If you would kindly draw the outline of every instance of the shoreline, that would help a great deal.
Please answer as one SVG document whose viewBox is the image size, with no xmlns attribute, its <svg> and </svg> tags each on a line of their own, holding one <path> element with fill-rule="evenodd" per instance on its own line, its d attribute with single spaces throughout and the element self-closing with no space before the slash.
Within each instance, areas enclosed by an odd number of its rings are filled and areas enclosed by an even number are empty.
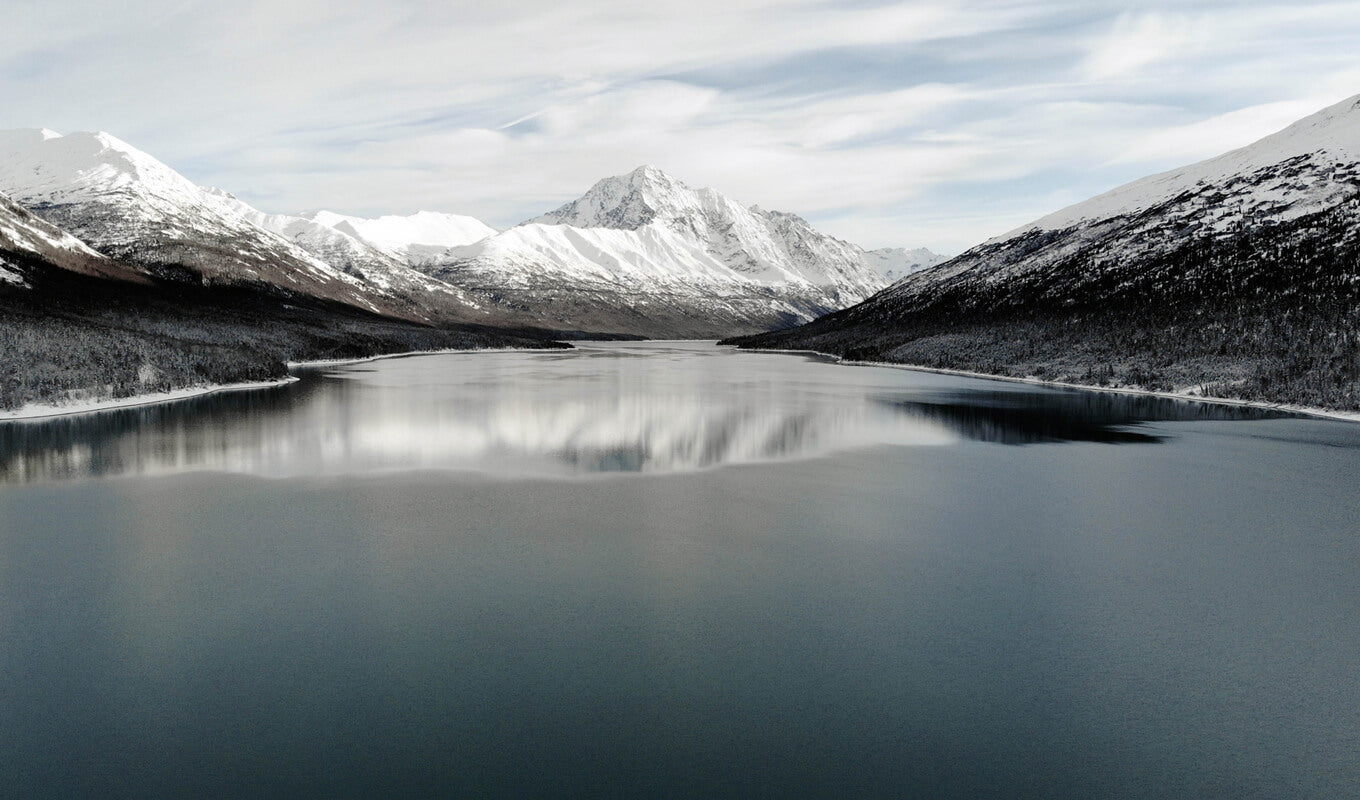
<svg viewBox="0 0 1360 800">
<path fill-rule="evenodd" d="M 176 389 L 172 391 L 66 404 L 37 403 L 26 405 L 12 411 L 0 411 L 0 423 L 9 422 L 39 421 L 65 416 L 99 413 L 114 410 L 179 401 L 219 393 L 274 388 L 298 382 L 300 378 L 291 374 L 287 377 L 274 381 L 245 382 L 229 384 L 213 384 Z M 384 359 L 429 355 L 460 354 L 492 352 L 546 352 L 538 348 L 451 348 L 423 351 L 409 351 L 348 359 L 321 359 L 309 361 L 286 361 L 285 366 L 289 370 L 363 363 Z"/>
<path fill-rule="evenodd" d="M 335 359 L 322 359 L 298 361 L 286 361 L 285 365 L 288 370 L 366 363 L 379 360 L 411 357 L 416 356 L 485 353 L 524 352 L 528 353 L 561 352 L 559 348 L 542 348 L 516 347 L 498 348 L 490 347 L 488 348 L 447 348 L 436 350 L 419 350 L 362 357 Z"/>
<path fill-rule="evenodd" d="M 809 355 L 830 359 L 838 365 L 881 367 L 1058 388 L 1142 396 L 1271 410 L 1337 421 L 1360 423 L 1360 412 L 1346 412 L 1322 408 L 1192 394 L 1188 392 L 1168 392 L 1126 387 L 1097 386 L 1029 377 L 1004 376 L 965 370 L 921 366 L 889 362 L 848 360 L 835 354 L 807 349 L 761 349 L 746 349 L 746 351 L 793 355 Z M 35 421 L 173 402 L 220 393 L 275 388 L 297 382 L 302 379 L 291 374 L 280 380 L 208 385 L 114 399 L 82 402 L 65 405 L 31 404 L 12 411 L 0 411 L 0 423 Z M 545 352 L 537 348 L 478 348 L 412 351 L 346 359 L 326 359 L 284 362 L 288 370 L 359 364 L 380 360 L 418 356 L 499 352 Z M 737 350 L 743 349 L 732 345 L 719 345 Z M 674 341 L 714 341 L 710 340 L 669 340 Z"/>
<path fill-rule="evenodd" d="M 1360 411 L 1350 412 L 1314 407 L 1191 394 L 1187 392 L 1168 392 L 1126 387 L 1098 386 L 1028 377 L 1004 376 L 964 370 L 920 366 L 890 362 L 848 360 L 835 354 L 806 349 L 772 349 L 758 348 L 744 351 L 818 356 L 832 359 L 838 364 L 850 366 L 884 367 L 914 371 L 1010 382 L 1049 387 L 1145 396 L 1278 411 L 1336 421 L 1360 423 Z M 722 345 L 739 349 L 734 345 Z"/>
<path fill-rule="evenodd" d="M 86 401 L 63 405 L 45 404 L 30 404 L 13 411 L 0 411 L 0 422 L 40 421 L 59 417 L 98 413 L 115 410 L 173 402 L 220 393 L 275 388 L 297 382 L 299 378 L 291 376 L 273 381 L 246 382 L 230 384 L 214 384 L 106 400 Z"/>
</svg>

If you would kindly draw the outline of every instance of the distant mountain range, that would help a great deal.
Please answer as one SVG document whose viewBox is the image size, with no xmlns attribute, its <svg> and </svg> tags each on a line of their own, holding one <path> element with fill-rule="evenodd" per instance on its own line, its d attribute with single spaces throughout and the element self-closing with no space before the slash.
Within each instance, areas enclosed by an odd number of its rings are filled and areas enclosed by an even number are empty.
<svg viewBox="0 0 1360 800">
<path fill-rule="evenodd" d="M 269 215 L 220 190 L 201 187 L 108 133 L 59 135 L 42 129 L 0 133 L 0 343 L 0 405 L 282 374 L 282 359 L 454 346 L 541 345 L 552 335 L 706 337 L 767 331 L 728 340 L 741 346 L 814 349 L 854 358 L 1100 385 L 1126 386 L 1360 409 L 1360 98 L 1351 98 L 1247 147 L 1195 165 L 1143 179 L 1035 221 L 946 261 L 925 249 L 866 250 L 818 232 L 798 216 L 744 206 L 711 189 L 694 189 L 652 166 L 602 180 L 573 202 L 501 232 L 469 217 L 429 212 L 369 219 L 327 212 Z"/>
<path fill-rule="evenodd" d="M 797 216 L 744 207 L 711 190 L 694 190 L 651 166 L 600 182 L 578 201 L 506 231 L 498 231 L 471 217 L 431 212 L 369 219 L 326 211 L 269 214 L 222 190 L 198 186 L 160 161 L 110 134 L 0 130 L 0 388 L 0 412 L 37 401 L 65 405 L 193 386 L 280 378 L 286 361 L 439 348 L 554 345 L 552 336 L 714 337 L 796 324 L 864 299 L 889 281 L 871 265 L 901 266 L 903 259 L 892 252 L 879 257 L 816 231 Z"/>
<path fill-rule="evenodd" d="M 1360 408 L 1360 96 L 1328 108 L 1254 144 L 1201 163 L 1142 179 L 1045 217 L 926 270 L 914 272 L 860 304 L 794 329 L 732 340 L 742 347 L 815 349 L 848 357 L 1096 384 L 1122 385 L 1347 408 Z"/>
<path fill-rule="evenodd" d="M 701 338 L 736 329 L 763 330 L 795 324 L 866 298 L 887 282 L 869 266 L 861 248 L 817 232 L 800 217 L 744 207 L 712 189 L 695 190 L 654 167 L 642 167 L 627 175 L 601 180 L 579 199 L 492 237 L 415 262 L 416 268 L 454 284 L 492 291 L 507 304 L 548 314 L 544 325 Z"/>
<path fill-rule="evenodd" d="M 926 248 L 910 249 L 898 247 L 865 251 L 866 262 L 890 282 L 895 282 L 907 276 L 934 266 L 946 260 L 944 256 L 939 255 Z"/>
<path fill-rule="evenodd" d="M 715 336 L 789 326 L 863 300 L 888 282 L 874 266 L 900 271 L 902 259 L 889 252 L 877 255 L 820 233 L 797 216 L 745 207 L 710 189 L 694 190 L 652 166 L 597 183 L 583 198 L 502 233 L 473 218 L 432 212 L 368 219 L 323 211 L 293 215 L 264 213 L 225 191 L 198 186 L 153 157 L 107 133 L 58 134 L 47 130 L 0 131 L 0 193 L 123 266 L 131 277 L 258 289 L 338 302 L 384 316 L 429 324 L 462 323 L 643 336 Z"/>
</svg>

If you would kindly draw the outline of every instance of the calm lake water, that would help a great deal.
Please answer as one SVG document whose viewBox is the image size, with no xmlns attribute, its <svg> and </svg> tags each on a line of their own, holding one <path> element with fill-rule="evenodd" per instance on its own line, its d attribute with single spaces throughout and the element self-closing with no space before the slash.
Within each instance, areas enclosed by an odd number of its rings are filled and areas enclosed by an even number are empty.
<svg viewBox="0 0 1360 800">
<path fill-rule="evenodd" d="M 682 343 L 585 344 L 575 351 L 433 355 L 304 370 L 291 386 L 57 420 L 0 425 L 0 797 L 546 797 L 1341 798 L 1360 794 L 1360 425 L 1176 402 L 1044 388 Z"/>
</svg>

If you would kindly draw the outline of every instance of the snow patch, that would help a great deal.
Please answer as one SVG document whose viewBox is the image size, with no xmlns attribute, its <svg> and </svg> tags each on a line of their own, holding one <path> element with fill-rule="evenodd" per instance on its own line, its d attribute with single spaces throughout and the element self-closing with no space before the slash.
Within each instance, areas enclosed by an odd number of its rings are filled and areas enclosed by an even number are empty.
<svg viewBox="0 0 1360 800">
<path fill-rule="evenodd" d="M 1083 223 L 1142 212 L 1173 200 L 1184 193 L 1211 186 L 1226 186 L 1233 189 L 1238 207 L 1261 208 L 1271 203 L 1289 202 L 1298 216 L 1328 204 L 1337 189 L 1334 182 L 1290 180 L 1298 175 L 1285 175 L 1273 181 L 1265 174 L 1292 160 L 1315 167 L 1315 174 L 1330 177 L 1337 171 L 1354 174 L 1360 158 L 1360 94 L 1315 113 L 1250 145 L 1192 165 L 1143 178 L 1061 210 L 990 241 L 996 243 L 1035 230 L 1063 230 Z"/>
<path fill-rule="evenodd" d="M 468 245 L 497 234 L 495 229 L 472 217 L 438 212 L 422 211 L 408 216 L 390 215 L 369 219 L 338 214 L 326 211 L 320 211 L 302 216 L 394 253 L 404 255 L 413 248 L 435 248 L 444 249 Z"/>
<path fill-rule="evenodd" d="M 925 270 L 946 260 L 944 256 L 940 256 L 926 248 L 909 249 L 899 247 L 895 248 L 883 248 L 864 252 L 866 262 L 892 283 L 908 275 Z"/>
<path fill-rule="evenodd" d="M 9 284 L 24 287 L 28 286 L 27 282 L 21 274 L 14 270 L 14 265 L 8 263 L 2 258 L 0 258 L 0 284 Z"/>
<path fill-rule="evenodd" d="M 300 379 L 290 376 L 276 381 L 252 382 L 206 385 L 156 393 L 150 393 L 123 398 L 98 400 L 86 400 L 57 404 L 50 403 L 26 405 L 14 411 L 0 411 L 0 420 L 34 420 L 67 415 L 93 413 L 117 409 L 170 402 L 216 393 L 276 387 L 295 382 Z"/>
</svg>

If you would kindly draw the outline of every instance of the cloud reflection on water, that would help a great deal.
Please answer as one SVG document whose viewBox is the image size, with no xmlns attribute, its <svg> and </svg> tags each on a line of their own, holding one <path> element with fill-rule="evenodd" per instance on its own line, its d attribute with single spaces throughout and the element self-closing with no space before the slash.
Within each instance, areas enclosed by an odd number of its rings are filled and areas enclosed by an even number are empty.
<svg viewBox="0 0 1360 800">
<path fill-rule="evenodd" d="M 1129 428 L 1144 420 L 1250 416 L 1253 412 L 1191 403 L 1083 392 L 982 390 L 997 384 L 898 370 L 850 368 L 810 359 L 742 353 L 698 343 L 638 343 L 587 346 L 572 353 L 483 353 L 417 357 L 306 371 L 301 382 L 287 386 L 45 421 L 0 425 L 0 481 L 15 483 L 94 476 L 219 471 L 281 477 L 434 469 L 466 470 L 508 476 L 572 476 L 607 472 L 672 473 L 736 464 L 810 458 L 862 447 L 946 445 L 964 439 L 1012 444 L 1049 441 L 1156 442 L 1156 436 Z"/>
</svg>

